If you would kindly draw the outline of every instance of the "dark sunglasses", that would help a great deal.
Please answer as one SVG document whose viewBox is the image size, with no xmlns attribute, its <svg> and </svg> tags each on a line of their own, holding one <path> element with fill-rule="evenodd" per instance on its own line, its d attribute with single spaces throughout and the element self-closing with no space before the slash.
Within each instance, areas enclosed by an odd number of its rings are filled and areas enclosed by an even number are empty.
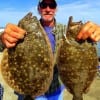
<svg viewBox="0 0 100 100">
<path fill-rule="evenodd" d="M 57 4 L 55 2 L 49 3 L 42 2 L 39 4 L 40 8 L 44 9 L 48 7 L 49 5 L 49 8 L 53 9 L 56 8 Z"/>
</svg>

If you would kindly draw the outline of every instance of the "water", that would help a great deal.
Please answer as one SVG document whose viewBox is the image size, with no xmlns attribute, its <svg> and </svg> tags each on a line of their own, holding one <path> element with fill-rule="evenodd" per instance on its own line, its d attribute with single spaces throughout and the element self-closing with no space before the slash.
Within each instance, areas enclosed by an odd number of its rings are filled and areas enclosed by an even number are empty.
<svg viewBox="0 0 100 100">
<path fill-rule="evenodd" d="M 100 41 L 98 42 L 97 43 L 97 52 L 99 58 L 100 56 Z"/>
</svg>

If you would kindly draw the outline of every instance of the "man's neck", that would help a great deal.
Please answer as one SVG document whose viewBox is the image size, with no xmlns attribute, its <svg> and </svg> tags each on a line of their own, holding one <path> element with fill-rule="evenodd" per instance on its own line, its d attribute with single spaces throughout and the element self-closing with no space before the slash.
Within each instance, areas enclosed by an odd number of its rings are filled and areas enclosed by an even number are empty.
<svg viewBox="0 0 100 100">
<path fill-rule="evenodd" d="M 55 19 L 54 19 L 51 21 L 45 21 L 41 19 L 40 21 L 43 26 L 54 27 L 55 25 Z"/>
</svg>

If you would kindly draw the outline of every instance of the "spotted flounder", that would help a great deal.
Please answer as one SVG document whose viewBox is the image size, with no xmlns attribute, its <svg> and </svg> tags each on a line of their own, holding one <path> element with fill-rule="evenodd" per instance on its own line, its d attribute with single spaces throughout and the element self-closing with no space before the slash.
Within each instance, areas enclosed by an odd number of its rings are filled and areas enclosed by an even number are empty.
<svg viewBox="0 0 100 100">
<path fill-rule="evenodd" d="M 57 60 L 58 68 L 61 79 L 65 86 L 69 89 L 70 93 L 72 93 L 73 97 L 73 100 L 83 100 L 83 93 L 86 93 L 95 76 L 97 69 L 96 67 L 98 66 L 98 60 L 95 45 L 95 43 L 91 42 L 90 39 L 77 41 L 76 36 L 77 38 L 77 35 L 84 24 L 80 21 L 81 22 L 72 22 L 72 15 L 69 19 L 68 26 L 66 34 L 67 35 L 63 38 L 59 47 Z"/>
<path fill-rule="evenodd" d="M 2 75 L 7 84 L 20 94 L 31 95 L 34 97 L 42 94 L 46 92 L 47 91 L 52 80 L 53 70 L 53 58 L 52 49 L 48 38 L 46 34 L 36 16 L 32 16 L 32 14 L 30 11 L 25 17 L 20 20 L 18 26 L 25 30 L 26 30 L 27 33 L 24 39 L 18 41 L 17 45 L 15 47 L 7 49 L 4 50 L 3 57 L 1 64 L 1 69 Z"/>
</svg>

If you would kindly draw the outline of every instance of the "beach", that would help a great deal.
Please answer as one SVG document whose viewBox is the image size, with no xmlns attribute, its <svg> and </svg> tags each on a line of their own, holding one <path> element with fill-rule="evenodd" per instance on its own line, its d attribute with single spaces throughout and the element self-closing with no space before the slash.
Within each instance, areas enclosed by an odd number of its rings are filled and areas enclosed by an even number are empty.
<svg viewBox="0 0 100 100">
<path fill-rule="evenodd" d="M 89 89 L 88 93 L 84 94 L 83 95 L 83 100 L 100 100 L 100 77 L 97 76 L 94 80 Z M 72 95 L 65 89 L 63 93 L 63 100 L 72 100 Z"/>
</svg>

